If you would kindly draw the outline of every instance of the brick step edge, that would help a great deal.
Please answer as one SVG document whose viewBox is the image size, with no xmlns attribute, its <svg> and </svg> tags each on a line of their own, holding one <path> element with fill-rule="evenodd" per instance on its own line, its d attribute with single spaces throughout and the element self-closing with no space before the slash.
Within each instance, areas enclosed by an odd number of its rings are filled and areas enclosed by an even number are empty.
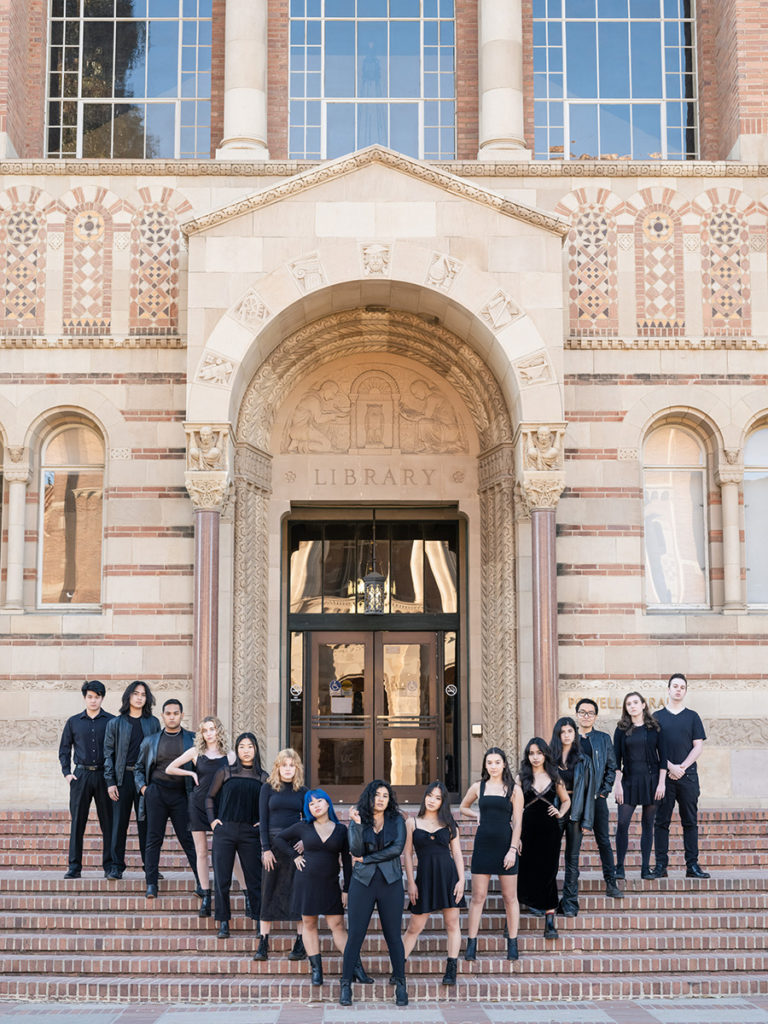
<svg viewBox="0 0 768 1024">
<path fill-rule="evenodd" d="M 565 978 L 458 977 L 454 991 L 450 992 L 436 981 L 408 980 L 408 990 L 412 1005 L 421 1000 L 448 1002 L 479 1001 L 553 1001 L 690 997 L 756 996 L 768 994 L 768 973 L 749 972 L 720 977 L 704 974 L 681 976 L 670 974 L 633 978 L 623 975 Z M 307 980 L 287 979 L 266 981 L 255 978 L 233 980 L 220 978 L 196 977 L 193 981 L 164 978 L 161 985 L 155 976 L 116 980 L 84 977 L 64 979 L 20 975 L 0 980 L 0 999 L 21 1000 L 95 1002 L 198 1003 L 221 1002 L 233 1003 L 306 1002 L 335 1004 L 338 997 L 338 986 L 332 983 L 324 985 L 319 994 Z M 373 986 L 353 985 L 353 997 L 358 1008 L 393 1005 L 391 986 L 380 980 Z"/>
</svg>

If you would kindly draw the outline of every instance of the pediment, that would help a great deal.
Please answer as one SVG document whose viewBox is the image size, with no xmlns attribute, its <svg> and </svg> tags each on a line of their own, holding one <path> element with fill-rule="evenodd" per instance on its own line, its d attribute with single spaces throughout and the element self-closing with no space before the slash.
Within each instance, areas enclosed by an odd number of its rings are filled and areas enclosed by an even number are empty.
<svg viewBox="0 0 768 1024">
<path fill-rule="evenodd" d="M 380 146 L 373 146 L 357 152 L 309 169 L 286 180 L 187 221 L 181 227 L 185 235 L 203 234 L 209 230 L 272 205 L 294 198 L 305 192 L 354 175 L 363 175 L 368 167 L 380 166 L 393 176 L 393 191 L 395 196 L 406 198 L 402 178 L 423 184 L 446 196 L 458 198 L 472 204 L 477 204 L 496 213 L 536 227 L 562 238 L 570 228 L 568 222 L 561 217 L 512 200 L 433 165 L 427 164 Z M 349 188 L 349 198 L 353 198 L 354 189 Z"/>
</svg>

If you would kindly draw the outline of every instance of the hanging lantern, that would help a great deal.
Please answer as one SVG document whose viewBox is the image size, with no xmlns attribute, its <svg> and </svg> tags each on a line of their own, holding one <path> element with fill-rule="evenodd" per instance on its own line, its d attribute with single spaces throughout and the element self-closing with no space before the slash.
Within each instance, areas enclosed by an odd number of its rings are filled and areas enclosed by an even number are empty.
<svg viewBox="0 0 768 1024">
<path fill-rule="evenodd" d="M 385 610 L 385 577 L 378 572 L 376 566 L 376 521 L 374 508 L 372 516 L 373 528 L 372 557 L 370 570 L 363 579 L 364 593 L 364 614 L 383 614 Z"/>
</svg>

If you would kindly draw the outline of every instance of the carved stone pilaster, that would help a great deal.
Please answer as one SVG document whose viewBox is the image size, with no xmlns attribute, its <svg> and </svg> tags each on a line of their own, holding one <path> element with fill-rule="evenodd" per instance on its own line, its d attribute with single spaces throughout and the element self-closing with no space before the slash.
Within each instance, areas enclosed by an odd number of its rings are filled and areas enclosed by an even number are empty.
<svg viewBox="0 0 768 1024">
<path fill-rule="evenodd" d="M 185 485 L 192 501 L 195 511 L 221 511 L 227 495 L 228 483 L 228 474 L 224 472 L 185 472 Z"/>
<path fill-rule="evenodd" d="M 271 456 L 248 444 L 239 444 L 235 456 L 235 542 L 233 658 L 233 731 L 253 730 L 262 744 L 267 741 L 268 597 L 268 510 L 271 491 Z"/>
<path fill-rule="evenodd" d="M 722 451 L 722 456 L 718 464 L 715 468 L 715 479 L 718 486 L 731 483 L 734 484 L 741 484 L 743 480 L 744 470 L 742 459 L 742 452 L 738 449 L 727 449 Z"/>
<path fill-rule="evenodd" d="M 488 744 L 501 746 L 516 761 L 518 721 L 518 688 L 516 647 L 514 493 L 514 454 L 512 444 L 503 444 L 483 454 L 478 461 L 481 528 L 481 577 L 483 640 L 482 655 L 483 679 L 482 708 L 483 728 Z"/>
</svg>

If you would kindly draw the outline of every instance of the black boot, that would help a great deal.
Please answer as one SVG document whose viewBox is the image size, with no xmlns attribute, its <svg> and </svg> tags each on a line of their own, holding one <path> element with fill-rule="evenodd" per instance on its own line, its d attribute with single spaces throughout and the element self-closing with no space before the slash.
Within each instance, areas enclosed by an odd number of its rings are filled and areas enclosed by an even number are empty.
<svg viewBox="0 0 768 1024">
<path fill-rule="evenodd" d="M 211 889 L 207 889 L 203 891 L 203 899 L 198 914 L 199 918 L 210 917 L 212 912 L 211 895 Z"/>
<path fill-rule="evenodd" d="M 267 961 L 269 954 L 269 935 L 258 935 L 259 940 L 256 953 L 252 959 L 259 961 Z"/>
<path fill-rule="evenodd" d="M 616 865 L 615 878 L 617 879 L 624 880 L 626 876 L 625 875 L 625 871 L 623 863 Z"/>
<path fill-rule="evenodd" d="M 477 937 L 473 938 L 468 938 L 464 956 L 465 961 L 473 961 L 477 959 Z"/>
<path fill-rule="evenodd" d="M 360 958 L 359 957 L 353 969 L 353 980 L 360 983 L 367 984 L 374 984 L 374 979 L 367 974 L 363 966 Z"/>
<path fill-rule="evenodd" d="M 507 939 L 507 952 L 506 959 L 511 961 L 519 959 L 518 942 L 517 937 Z"/>
<path fill-rule="evenodd" d="M 217 934 L 217 938 L 225 939 L 230 937 L 229 921 L 221 921 L 219 925 L 219 929 Z"/>
<path fill-rule="evenodd" d="M 646 880 L 652 880 L 656 877 L 654 873 L 651 869 L 649 863 L 646 862 L 641 865 L 641 879 Z"/>
<path fill-rule="evenodd" d="M 302 936 L 298 934 L 291 951 L 288 955 L 288 959 L 292 961 L 298 961 L 307 959 L 307 954 L 304 946 Z"/>
<path fill-rule="evenodd" d="M 404 1006 L 408 1005 L 408 997 L 404 978 L 397 978 L 395 981 L 395 1002 L 397 1006 Z"/>
<path fill-rule="evenodd" d="M 457 970 L 457 958 L 448 957 L 447 960 L 445 973 L 442 980 L 442 984 L 448 986 L 456 986 Z"/>
<path fill-rule="evenodd" d="M 246 917 L 250 918 L 254 918 L 254 915 L 252 909 L 248 892 L 247 893 L 247 889 L 244 894 L 244 912 Z"/>
<path fill-rule="evenodd" d="M 352 1006 L 352 997 L 351 982 L 347 980 L 342 979 L 341 983 L 339 1004 L 343 1006 Z"/>
<path fill-rule="evenodd" d="M 555 926 L 555 917 L 554 913 L 547 913 L 546 915 L 544 937 L 546 939 L 558 939 L 559 934 Z"/>
<path fill-rule="evenodd" d="M 311 984 L 314 986 L 321 986 L 323 983 L 323 976 L 321 955 L 320 953 L 308 957 L 311 968 Z"/>
</svg>

